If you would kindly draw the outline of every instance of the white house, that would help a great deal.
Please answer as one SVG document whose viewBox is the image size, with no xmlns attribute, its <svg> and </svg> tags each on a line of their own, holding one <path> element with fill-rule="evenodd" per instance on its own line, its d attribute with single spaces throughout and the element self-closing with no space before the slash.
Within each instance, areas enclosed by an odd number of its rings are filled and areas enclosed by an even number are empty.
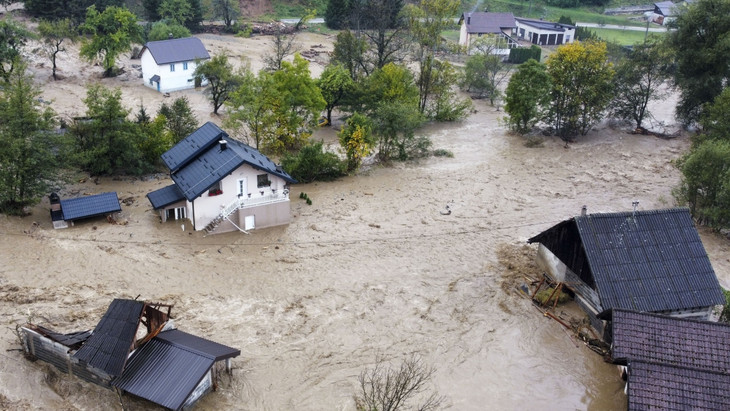
<svg viewBox="0 0 730 411">
<path fill-rule="evenodd" d="M 144 84 L 161 92 L 168 92 L 197 87 L 206 85 L 206 81 L 196 85 L 193 75 L 198 63 L 203 60 L 211 59 L 202 42 L 196 37 L 184 38 L 147 42 L 141 53 L 141 64 Z"/>
<path fill-rule="evenodd" d="M 486 35 L 494 35 L 497 40 L 505 46 L 499 46 L 492 54 L 509 55 L 509 49 L 519 46 L 517 42 L 512 36 L 515 34 L 517 27 L 514 15 L 512 13 L 468 12 L 470 13 L 463 13 L 459 21 L 460 27 L 460 33 L 459 44 L 470 50 L 472 44 L 474 39 Z"/>
<path fill-rule="evenodd" d="M 575 26 L 566 24 L 516 17 L 517 33 L 517 38 L 525 40 L 537 45 L 560 45 L 574 42 L 575 36 Z"/>
<path fill-rule="evenodd" d="M 238 230 L 246 231 L 253 229 L 288 224 L 290 220 L 289 184 L 297 182 L 291 176 L 265 156 L 253 148 L 230 137 L 214 123 L 208 122 L 162 155 L 162 159 L 169 169 L 173 184 L 147 194 L 149 200 L 155 210 L 160 212 L 161 221 L 187 219 L 192 223 L 194 231 L 205 230 L 209 233 L 219 233 Z"/>
</svg>

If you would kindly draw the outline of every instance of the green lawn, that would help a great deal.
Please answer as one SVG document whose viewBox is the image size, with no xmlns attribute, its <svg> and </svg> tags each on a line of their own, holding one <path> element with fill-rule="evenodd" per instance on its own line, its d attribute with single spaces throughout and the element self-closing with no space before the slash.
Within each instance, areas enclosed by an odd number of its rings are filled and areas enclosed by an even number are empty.
<svg viewBox="0 0 730 411">
<path fill-rule="evenodd" d="M 607 42 L 613 42 L 622 45 L 632 45 L 638 43 L 643 42 L 645 38 L 645 32 L 639 31 L 624 30 L 600 28 L 591 28 L 590 30 L 594 31 L 598 37 Z M 649 33 L 649 35 L 663 36 L 665 33 Z"/>
</svg>

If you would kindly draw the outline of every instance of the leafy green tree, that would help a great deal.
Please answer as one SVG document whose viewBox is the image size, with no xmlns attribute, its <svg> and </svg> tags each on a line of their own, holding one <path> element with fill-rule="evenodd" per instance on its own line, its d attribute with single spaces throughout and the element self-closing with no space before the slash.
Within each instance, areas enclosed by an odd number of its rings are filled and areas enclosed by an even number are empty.
<svg viewBox="0 0 730 411">
<path fill-rule="evenodd" d="M 617 64 L 615 79 L 615 92 L 612 104 L 612 113 L 620 118 L 633 121 L 636 128 L 641 128 L 645 118 L 652 116 L 647 107 L 650 101 L 661 99 L 667 94 L 661 87 L 669 77 L 667 67 L 671 62 L 671 58 L 663 47 L 654 40 L 641 44 L 636 44 L 626 57 Z"/>
<path fill-rule="evenodd" d="M 325 68 L 316 84 L 319 88 L 326 103 L 325 107 L 328 123 L 331 124 L 331 116 L 332 110 L 340 104 L 346 96 L 354 90 L 355 84 L 347 71 L 343 66 L 330 64 Z"/>
<path fill-rule="evenodd" d="M 672 24 L 677 29 L 668 33 L 667 42 L 674 52 L 676 63 L 674 74 L 674 82 L 680 88 L 681 96 L 677 108 L 677 115 L 687 123 L 697 122 L 701 118 L 704 105 L 713 101 L 730 82 L 730 2 L 723 0 L 698 0 L 684 10 Z"/>
<path fill-rule="evenodd" d="M 190 37 L 191 33 L 189 29 L 177 23 L 173 22 L 169 23 L 165 21 L 158 21 L 158 22 L 153 23 L 147 36 L 148 41 L 153 41 L 168 40 L 171 35 L 173 39 Z"/>
<path fill-rule="evenodd" d="M 263 57 L 265 68 L 269 71 L 276 71 L 281 69 L 283 60 L 297 51 L 297 47 L 295 41 L 296 37 L 296 33 L 287 33 L 280 27 L 278 27 L 273 34 L 270 50 Z"/>
<path fill-rule="evenodd" d="M 76 164 L 93 175 L 108 175 L 122 173 L 139 174 L 149 169 L 149 165 L 144 163 L 144 157 L 139 150 L 140 138 L 136 124 L 126 119 L 129 113 L 123 106 L 121 100 L 121 89 L 108 89 L 95 83 L 87 88 L 87 96 L 84 100 L 87 107 L 86 119 L 77 120 L 69 127 L 76 144 L 75 156 Z"/>
<path fill-rule="evenodd" d="M 95 6 L 91 6 L 87 11 L 86 21 L 81 27 L 82 31 L 91 35 L 91 38 L 83 41 L 80 51 L 81 56 L 91 61 L 101 57 L 106 77 L 113 76 L 116 58 L 122 53 L 130 50 L 132 44 L 141 42 L 142 28 L 138 25 L 136 16 L 125 8 L 113 6 L 107 8 L 101 13 L 97 11 Z"/>
<path fill-rule="evenodd" d="M 145 16 L 146 14 L 147 21 L 152 22 L 161 21 L 161 16 L 159 11 L 162 0 L 141 0 L 142 5 L 145 11 Z"/>
<path fill-rule="evenodd" d="M 36 202 L 47 190 L 55 175 L 58 166 L 57 157 L 52 150 L 60 148 L 56 135 L 53 131 L 54 113 L 50 108 L 42 108 L 38 100 L 40 90 L 34 85 L 32 77 L 26 74 L 24 65 L 19 65 L 0 89 L 0 211 L 9 214 L 22 214 L 23 208 Z"/>
<path fill-rule="evenodd" d="M 288 172 L 291 176 L 301 183 L 309 183 L 315 181 L 331 181 L 345 175 L 345 165 L 335 153 L 324 151 L 323 142 L 318 142 L 312 142 L 306 145 L 296 154 L 285 154 L 282 160 L 282 168 Z"/>
<path fill-rule="evenodd" d="M 274 111 L 279 105 L 279 100 L 274 91 L 273 76 L 266 71 L 262 71 L 256 76 L 249 68 L 242 73 L 240 86 L 231 93 L 230 98 L 226 103 L 229 115 L 224 121 L 226 128 L 232 130 L 241 136 L 243 140 L 260 151 L 265 151 L 266 141 L 273 132 L 275 122 Z"/>
<path fill-rule="evenodd" d="M 425 114 L 428 104 L 432 98 L 432 94 L 436 77 L 434 66 L 436 60 L 435 55 L 441 49 L 443 38 L 441 34 L 445 29 L 453 24 L 452 20 L 460 6 L 460 2 L 456 0 L 421 0 L 418 5 L 408 5 L 403 9 L 408 21 L 409 31 L 416 44 L 415 57 L 418 64 L 418 71 L 416 83 L 419 89 L 419 100 L 418 107 L 421 114 Z"/>
<path fill-rule="evenodd" d="M 503 61 L 502 56 L 496 54 L 497 50 L 507 48 L 507 46 L 502 37 L 490 35 L 486 35 L 475 40 L 470 47 L 474 52 L 467 60 L 464 72 L 464 78 L 461 86 L 478 98 L 489 98 L 491 106 L 501 97 L 500 87 L 501 83 L 506 79 L 509 73 L 508 67 Z"/>
<path fill-rule="evenodd" d="M 230 31 L 232 26 L 241 15 L 239 4 L 238 0 L 213 0 L 212 9 L 213 7 L 213 16 L 216 18 L 222 19 L 228 31 Z"/>
<path fill-rule="evenodd" d="M 230 94 L 241 82 L 240 76 L 234 72 L 233 67 L 228 61 L 227 56 L 221 54 L 199 64 L 196 68 L 194 74 L 196 81 L 208 80 L 208 86 L 206 91 L 210 96 L 214 109 L 213 112 L 217 115 L 220 107 L 230 98 Z"/>
<path fill-rule="evenodd" d="M 176 144 L 186 137 L 194 132 L 199 126 L 190 106 L 187 97 L 183 96 L 175 99 L 169 107 L 164 102 L 157 113 L 165 118 L 164 127 L 172 144 Z"/>
<path fill-rule="evenodd" d="M 709 139 L 690 151 L 687 155 L 680 160 L 678 165 L 682 173 L 682 180 L 676 194 L 679 200 L 689 205 L 692 215 L 702 223 L 717 227 L 727 227 L 730 223 L 730 140 L 719 140 Z"/>
<path fill-rule="evenodd" d="M 510 128 L 523 134 L 530 130 L 543 116 L 541 109 L 548 106 L 550 101 L 550 78 L 547 73 L 545 65 L 531 59 L 521 65 L 508 83 L 505 93 L 505 112 L 509 113 L 508 122 Z"/>
<path fill-rule="evenodd" d="M 459 74 L 452 64 L 447 61 L 435 60 L 432 65 L 431 84 L 430 88 L 432 97 L 427 101 L 426 112 L 426 117 L 439 121 L 455 121 L 464 118 L 473 106 L 469 98 L 458 96 L 454 87 L 459 82 L 460 78 Z"/>
<path fill-rule="evenodd" d="M 340 145 L 345 151 L 347 158 L 347 170 L 352 171 L 357 170 L 362 163 L 363 158 L 369 155 L 376 142 L 372 133 L 372 122 L 368 117 L 358 113 L 354 113 L 346 122 L 345 125 L 338 134 Z"/>
<path fill-rule="evenodd" d="M 329 0 L 327 4 L 327 8 L 324 16 L 324 20 L 327 27 L 334 30 L 340 30 L 348 28 L 351 10 L 351 0 Z"/>
<path fill-rule="evenodd" d="M 158 9 L 161 19 L 181 25 L 186 25 L 192 17 L 192 10 L 191 3 L 187 0 L 162 0 Z"/>
<path fill-rule="evenodd" d="M 144 162 L 152 167 L 161 163 L 161 155 L 172 147 L 173 143 L 171 138 L 170 133 L 166 132 L 166 125 L 168 120 L 164 115 L 159 114 L 153 119 L 149 119 L 142 107 L 137 116 L 137 125 L 140 136 L 137 146 L 144 160 Z"/>
<path fill-rule="evenodd" d="M 14 69 L 21 58 L 20 54 L 27 41 L 34 36 L 23 26 L 9 18 L 0 20 L 0 77 L 7 82 Z"/>
<path fill-rule="evenodd" d="M 551 100 L 547 120 L 552 123 L 557 134 L 564 140 L 569 141 L 574 139 L 578 134 L 585 135 L 601 118 L 612 96 L 612 81 L 614 73 L 612 66 L 606 59 L 606 45 L 602 42 L 573 42 L 559 47 L 553 54 L 549 56 L 546 63 L 548 74 L 551 79 Z"/>
<path fill-rule="evenodd" d="M 52 63 L 52 73 L 54 80 L 57 80 L 57 55 L 62 52 L 66 52 L 63 42 L 74 43 L 78 40 L 78 33 L 71 20 L 67 18 L 53 21 L 42 21 L 38 23 L 38 28 L 42 41 L 44 51 L 50 59 Z"/>
<path fill-rule="evenodd" d="M 24 5 L 25 11 L 32 16 L 39 19 L 53 21 L 69 18 L 75 26 L 83 23 L 86 15 L 86 9 L 94 4 L 98 10 L 103 10 L 110 6 L 121 6 L 125 3 L 121 0 L 24 0 Z"/>
<path fill-rule="evenodd" d="M 703 135 L 710 139 L 730 141 L 730 116 L 727 114 L 730 113 L 730 88 L 725 88 L 721 94 L 716 97 L 712 104 L 706 106 L 701 121 Z"/>
<path fill-rule="evenodd" d="M 333 52 L 331 59 L 331 63 L 339 64 L 347 69 L 352 79 L 357 81 L 361 74 L 369 75 L 367 64 L 365 64 L 365 54 L 368 49 L 366 41 L 349 30 L 344 30 L 337 34 Z"/>
</svg>

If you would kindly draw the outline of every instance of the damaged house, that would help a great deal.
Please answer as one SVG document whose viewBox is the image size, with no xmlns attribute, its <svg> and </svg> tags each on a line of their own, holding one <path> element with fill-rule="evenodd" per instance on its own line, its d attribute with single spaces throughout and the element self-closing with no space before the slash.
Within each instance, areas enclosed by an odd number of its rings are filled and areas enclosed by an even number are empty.
<svg viewBox="0 0 730 411">
<path fill-rule="evenodd" d="M 216 388 L 216 363 L 226 360 L 226 367 L 230 372 L 230 359 L 241 354 L 239 350 L 175 329 L 169 316 L 172 306 L 125 299 L 114 299 L 93 331 L 83 331 L 66 334 L 58 333 L 38 325 L 28 324 L 21 328 L 23 348 L 28 356 L 51 364 L 63 372 L 104 387 L 145 399 L 172 410 L 188 409 L 205 394 Z"/>
<path fill-rule="evenodd" d="M 548 280 L 568 289 L 575 297 L 576 302 L 586 311 L 594 328 L 603 334 L 606 324 L 601 315 L 613 309 L 621 309 L 703 320 L 708 319 L 714 306 L 724 304 L 725 300 L 721 288 L 688 209 L 672 209 L 592 214 L 586 213 L 562 222 L 529 239 L 527 243 L 539 243 L 538 260 L 547 273 Z"/>
</svg>

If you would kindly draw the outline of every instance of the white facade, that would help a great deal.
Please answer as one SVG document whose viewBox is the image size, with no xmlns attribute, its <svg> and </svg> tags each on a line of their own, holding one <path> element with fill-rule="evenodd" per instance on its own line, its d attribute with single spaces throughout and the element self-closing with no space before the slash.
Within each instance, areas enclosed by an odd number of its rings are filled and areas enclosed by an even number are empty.
<svg viewBox="0 0 730 411">
<path fill-rule="evenodd" d="M 194 79 L 194 74 L 197 64 L 195 60 L 183 61 L 166 64 L 158 65 L 149 49 L 145 49 L 141 56 L 141 61 L 143 80 L 145 85 L 164 93 L 197 87 Z M 203 86 L 207 85 L 207 81 L 205 81 L 197 86 Z"/>
<path fill-rule="evenodd" d="M 537 45 L 559 45 L 573 43 L 575 39 L 575 26 L 563 25 L 558 23 L 538 22 L 534 24 L 530 24 L 530 22 L 525 20 L 517 19 L 517 37 Z M 554 27 L 546 28 L 551 25 Z"/>
</svg>

